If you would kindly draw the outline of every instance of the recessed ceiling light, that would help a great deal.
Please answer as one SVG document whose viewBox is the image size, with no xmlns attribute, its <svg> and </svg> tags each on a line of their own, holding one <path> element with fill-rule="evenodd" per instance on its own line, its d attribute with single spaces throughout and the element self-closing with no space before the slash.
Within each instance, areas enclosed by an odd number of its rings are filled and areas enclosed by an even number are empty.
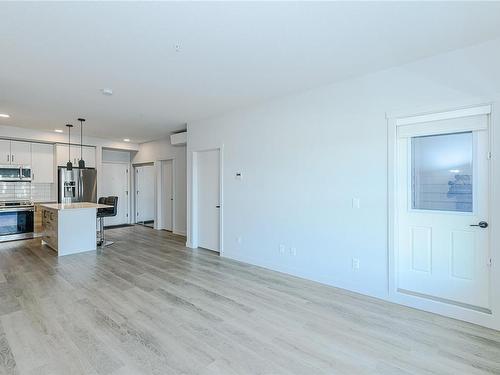
<svg viewBox="0 0 500 375">
<path fill-rule="evenodd" d="M 113 90 L 109 88 L 102 88 L 101 91 L 102 94 L 106 96 L 110 96 L 113 95 Z"/>
<path fill-rule="evenodd" d="M 130 139 L 128 138 L 123 139 L 124 142 L 130 142 Z"/>
<path fill-rule="evenodd" d="M 53 130 L 57 133 L 63 133 L 63 130 L 61 129 L 55 129 Z"/>
<path fill-rule="evenodd" d="M 10 115 L 2 113 L 0 113 L 0 117 L 3 118 L 10 118 Z"/>
</svg>

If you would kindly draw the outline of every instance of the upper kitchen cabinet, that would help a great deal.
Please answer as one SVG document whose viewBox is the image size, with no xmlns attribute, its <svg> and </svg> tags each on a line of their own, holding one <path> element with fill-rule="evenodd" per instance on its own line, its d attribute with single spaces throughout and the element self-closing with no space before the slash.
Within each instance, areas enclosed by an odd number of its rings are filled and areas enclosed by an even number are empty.
<svg viewBox="0 0 500 375">
<path fill-rule="evenodd" d="M 90 167 L 95 168 L 96 166 L 96 148 L 94 147 L 84 147 L 83 150 L 83 156 L 86 166 L 86 167 Z"/>
<path fill-rule="evenodd" d="M 36 143 L 32 143 L 32 181 L 36 183 L 54 183 L 54 146 L 51 144 Z"/>
<path fill-rule="evenodd" d="M 0 140 L 0 165 L 9 165 L 11 157 L 10 146 L 11 141 L 9 140 Z"/>
<path fill-rule="evenodd" d="M 16 141 L 4 140 L 0 140 L 0 164 L 17 165 L 31 165 L 32 160 L 31 155 L 31 142 Z"/>
<path fill-rule="evenodd" d="M 11 141 L 11 164 L 26 165 L 31 165 L 32 161 L 31 148 L 31 142 Z"/>
<path fill-rule="evenodd" d="M 69 159 L 72 162 L 74 167 L 78 167 L 78 162 L 81 157 L 81 151 L 79 145 L 71 145 L 71 150 L 72 151 L 68 152 L 68 145 L 62 144 L 57 144 L 56 148 L 57 166 L 66 166 Z M 96 168 L 96 148 L 89 146 L 83 146 L 83 159 L 84 157 L 86 167 L 92 168 Z"/>
</svg>

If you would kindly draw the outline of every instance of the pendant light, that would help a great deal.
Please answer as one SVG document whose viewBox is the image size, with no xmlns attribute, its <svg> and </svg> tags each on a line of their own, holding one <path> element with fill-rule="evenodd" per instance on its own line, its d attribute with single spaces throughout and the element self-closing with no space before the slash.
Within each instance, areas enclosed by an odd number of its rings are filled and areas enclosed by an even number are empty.
<svg viewBox="0 0 500 375">
<path fill-rule="evenodd" d="M 66 127 L 68 127 L 68 161 L 66 167 L 68 171 L 70 171 L 74 168 L 73 167 L 71 160 L 71 154 L 70 150 L 71 144 L 70 139 L 71 141 L 71 128 L 74 126 L 71 124 L 66 124 Z"/>
<path fill-rule="evenodd" d="M 80 159 L 78 163 L 78 167 L 82 169 L 86 168 L 85 167 L 85 162 L 83 158 L 83 122 L 85 122 L 85 119 L 83 118 L 79 118 L 78 120 L 80 123 L 81 134 L 80 141 L 80 147 L 81 155 Z"/>
</svg>

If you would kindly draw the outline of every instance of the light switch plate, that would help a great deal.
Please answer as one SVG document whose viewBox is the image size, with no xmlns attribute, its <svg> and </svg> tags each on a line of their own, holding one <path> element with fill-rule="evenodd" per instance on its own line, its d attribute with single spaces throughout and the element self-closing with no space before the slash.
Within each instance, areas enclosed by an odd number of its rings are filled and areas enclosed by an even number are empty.
<svg viewBox="0 0 500 375">
<path fill-rule="evenodd" d="M 360 199 L 358 198 L 352 198 L 352 208 L 359 209 L 360 207 Z"/>
</svg>

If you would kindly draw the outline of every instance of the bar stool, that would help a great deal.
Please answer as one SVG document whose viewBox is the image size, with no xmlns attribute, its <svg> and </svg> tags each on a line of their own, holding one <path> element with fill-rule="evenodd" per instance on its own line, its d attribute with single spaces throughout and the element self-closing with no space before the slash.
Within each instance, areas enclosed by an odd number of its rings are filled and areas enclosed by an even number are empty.
<svg viewBox="0 0 500 375">
<path fill-rule="evenodd" d="M 110 196 L 108 197 L 100 197 L 98 201 L 99 204 L 103 204 L 108 205 L 113 207 L 105 208 L 99 208 L 97 211 L 97 217 L 99 220 L 99 225 L 98 240 L 97 242 L 99 246 L 104 247 L 112 245 L 114 242 L 105 240 L 104 219 L 106 217 L 112 217 L 117 215 L 117 208 L 118 196 Z"/>
</svg>

